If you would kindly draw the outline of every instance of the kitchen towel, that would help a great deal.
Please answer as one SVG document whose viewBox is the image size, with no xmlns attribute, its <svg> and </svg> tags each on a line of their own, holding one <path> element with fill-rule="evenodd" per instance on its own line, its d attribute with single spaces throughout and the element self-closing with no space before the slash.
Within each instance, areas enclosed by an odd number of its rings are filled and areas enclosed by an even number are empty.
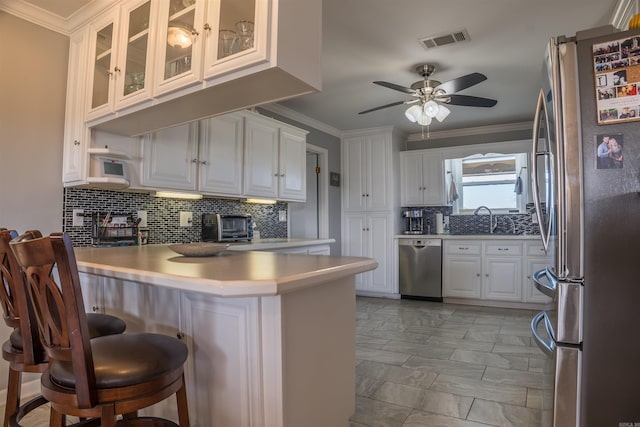
<svg viewBox="0 0 640 427">
<path fill-rule="evenodd" d="M 459 198 L 455 182 L 452 178 L 451 181 L 449 191 L 449 203 L 452 204 Z"/>
<path fill-rule="evenodd" d="M 523 185 L 522 180 L 520 175 L 519 174 L 516 180 L 514 191 L 517 195 L 521 195 L 522 193 L 522 189 Z"/>
</svg>

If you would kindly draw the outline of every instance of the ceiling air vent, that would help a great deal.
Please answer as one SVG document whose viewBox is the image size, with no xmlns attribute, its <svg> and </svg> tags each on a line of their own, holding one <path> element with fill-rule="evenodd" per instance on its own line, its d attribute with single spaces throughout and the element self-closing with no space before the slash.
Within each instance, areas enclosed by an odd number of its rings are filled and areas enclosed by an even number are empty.
<svg viewBox="0 0 640 427">
<path fill-rule="evenodd" d="M 446 45 L 471 40 L 469 35 L 468 30 L 464 29 L 459 31 L 427 37 L 419 40 L 419 41 L 426 49 L 434 48 Z"/>
</svg>

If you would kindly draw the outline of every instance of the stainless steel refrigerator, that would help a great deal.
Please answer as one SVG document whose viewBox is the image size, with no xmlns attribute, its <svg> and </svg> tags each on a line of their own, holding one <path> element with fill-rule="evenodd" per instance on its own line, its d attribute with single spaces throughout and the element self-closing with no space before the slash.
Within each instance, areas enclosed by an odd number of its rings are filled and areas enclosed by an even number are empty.
<svg viewBox="0 0 640 427">
<path fill-rule="evenodd" d="M 546 399 L 543 410 L 543 424 L 558 427 L 622 427 L 640 425 L 640 122 L 636 118 L 640 113 L 640 36 L 638 31 L 614 32 L 610 26 L 577 33 L 575 37 L 558 37 L 551 40 L 547 50 L 533 133 L 532 184 L 542 238 L 552 264 L 533 275 L 536 288 L 554 299 L 553 307 L 533 317 L 531 328 L 536 342 L 553 361 L 555 372 L 553 394 Z"/>
</svg>

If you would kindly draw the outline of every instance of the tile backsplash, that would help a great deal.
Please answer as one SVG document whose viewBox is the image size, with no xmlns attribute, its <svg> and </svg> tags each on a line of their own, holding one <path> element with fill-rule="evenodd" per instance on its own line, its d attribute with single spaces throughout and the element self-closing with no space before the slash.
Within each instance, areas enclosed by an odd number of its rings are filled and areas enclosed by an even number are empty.
<svg viewBox="0 0 640 427">
<path fill-rule="evenodd" d="M 233 199 L 205 198 L 200 200 L 188 200 L 161 198 L 145 193 L 125 192 L 89 189 L 65 188 L 63 206 L 63 229 L 72 239 L 74 246 L 88 246 L 92 245 L 90 216 L 85 218 L 83 227 L 72 227 L 73 209 L 83 209 L 86 215 L 98 212 L 137 216 L 137 211 L 147 211 L 147 219 L 149 234 L 148 243 L 185 243 L 201 240 L 201 214 L 206 213 L 239 214 L 251 214 L 258 230 L 260 230 L 261 238 L 287 238 L 287 222 L 279 222 L 278 211 L 287 209 L 287 203 L 281 202 L 271 205 L 255 204 Z M 180 211 L 193 212 L 193 225 L 189 227 L 179 227 Z"/>
<path fill-rule="evenodd" d="M 425 233 L 427 232 L 427 227 L 430 227 L 431 233 L 435 233 L 435 217 L 436 213 L 441 213 L 445 216 L 449 216 L 449 234 L 463 235 L 484 234 L 489 233 L 489 217 L 484 210 L 481 215 L 453 215 L 451 206 L 438 206 L 436 207 L 427 207 L 403 208 L 402 211 L 415 209 L 422 210 L 423 214 L 423 221 Z M 497 221 L 496 233 L 510 233 L 515 225 L 517 234 L 539 234 L 540 232 L 537 224 L 532 223 L 532 215 L 535 211 L 535 206 L 531 203 L 526 206 L 527 212 L 522 214 L 498 214 L 494 215 L 494 221 Z"/>
</svg>

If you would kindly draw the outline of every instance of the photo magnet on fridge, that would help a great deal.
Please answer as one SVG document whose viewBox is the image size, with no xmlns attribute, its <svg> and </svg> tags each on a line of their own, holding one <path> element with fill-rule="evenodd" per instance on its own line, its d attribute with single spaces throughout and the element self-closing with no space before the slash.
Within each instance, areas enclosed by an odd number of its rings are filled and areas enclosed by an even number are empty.
<svg viewBox="0 0 640 427">
<path fill-rule="evenodd" d="M 623 134 L 617 133 L 619 134 L 603 134 L 595 136 L 596 142 L 596 169 L 623 169 Z"/>
</svg>

